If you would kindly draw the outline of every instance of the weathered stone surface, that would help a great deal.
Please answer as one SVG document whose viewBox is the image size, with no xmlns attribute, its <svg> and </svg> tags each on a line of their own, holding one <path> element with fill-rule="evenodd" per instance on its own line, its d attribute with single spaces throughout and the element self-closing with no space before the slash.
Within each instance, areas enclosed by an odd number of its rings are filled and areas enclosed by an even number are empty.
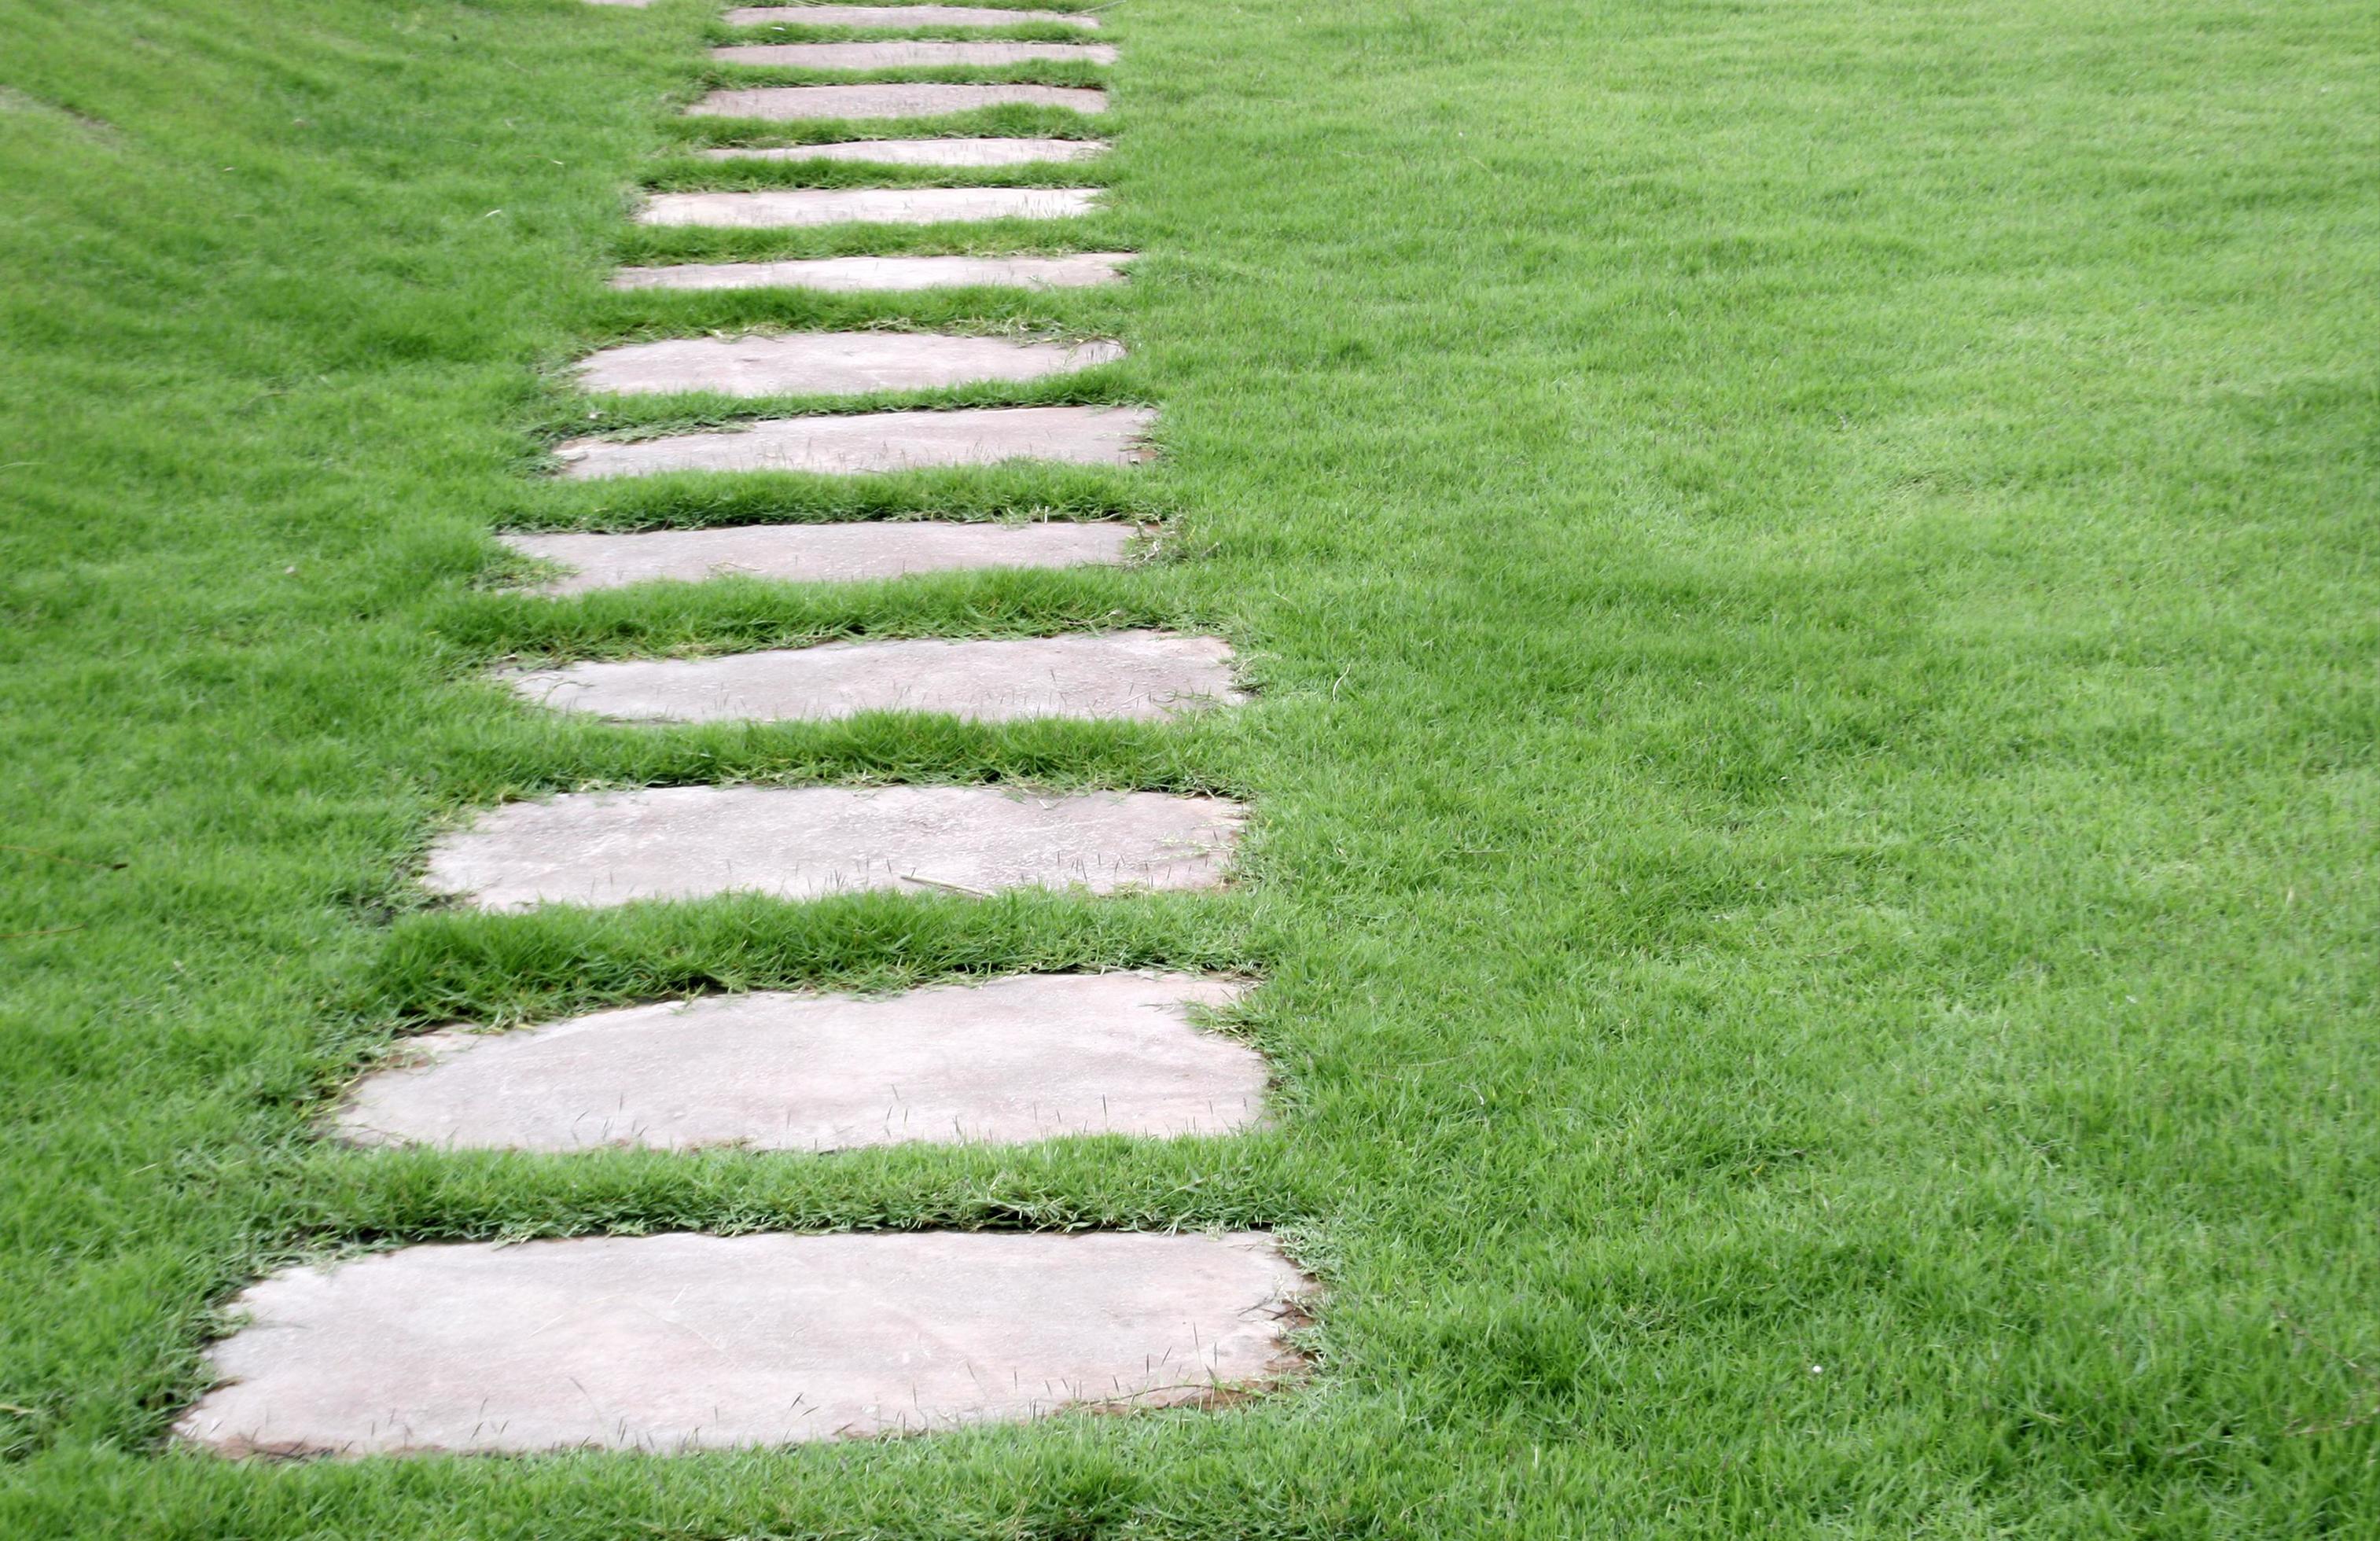
<svg viewBox="0 0 2380 1541">
<path fill-rule="evenodd" d="M 540 594 L 565 596 L 654 580 L 700 581 L 733 575 L 791 582 L 842 582 L 886 579 L 921 573 L 978 568 L 1051 567 L 1121 563 L 1134 529 L 1123 523 L 1041 522 L 1018 525 L 914 521 L 764 526 L 621 533 L 513 534 L 500 537 L 512 549 L 569 567 L 568 573 L 535 588 Z"/>
<path fill-rule="evenodd" d="M 606 1237 L 418 1246 L 335 1264 L 293 1268 L 249 1287 L 232 1304 L 249 1322 L 211 1353 L 219 1385 L 177 1422 L 178 1437 L 231 1454 L 523 1452 L 586 1448 L 646 1450 L 759 1446 L 1033 1418 L 1074 1403 L 1144 1407 L 1201 1401 L 1222 1388 L 1261 1385 L 1295 1370 L 1282 1334 L 1309 1283 L 1264 1234 L 913 1232 L 880 1234 Z"/>
<path fill-rule="evenodd" d="M 1083 253 L 1052 258 L 861 257 L 625 268 L 610 281 L 614 289 L 703 290 L 789 287 L 826 292 L 892 292 L 982 285 L 1042 289 L 1081 287 L 1121 282 L 1130 253 Z"/>
<path fill-rule="evenodd" d="M 894 164 L 975 167 L 1087 161 L 1107 153 L 1110 147 L 1105 141 L 1038 138 L 872 140 L 779 147 L 718 147 L 699 151 L 701 158 L 721 161 L 826 161 Z"/>
<path fill-rule="evenodd" d="M 644 8 L 651 4 L 653 0 L 585 0 L 585 3 L 597 6 L 634 8 Z"/>
<path fill-rule="evenodd" d="M 832 474 L 864 474 L 941 467 L 990 465 L 1015 458 L 1085 464 L 1129 465 L 1146 456 L 1141 443 L 1156 415 L 1144 407 L 1075 407 L 997 408 L 859 414 L 765 420 L 738 431 L 683 435 L 633 443 L 579 440 L 557 447 L 565 479 L 582 479 L 686 470 L 733 471 L 786 470 Z"/>
<path fill-rule="evenodd" d="M 597 905 L 747 892 L 796 900 L 865 890 L 985 894 L 1014 888 L 1193 889 L 1217 886 L 1245 816 L 1240 806 L 1219 798 L 1145 793 L 1037 795 L 988 787 L 819 787 L 686 786 L 622 793 L 578 794 L 504 806 L 434 843 L 425 885 L 485 910 L 517 911 L 549 902 Z"/>
<path fill-rule="evenodd" d="M 505 1034 L 439 1032 L 406 1041 L 411 1063 L 366 1077 L 337 1117 L 340 1133 L 358 1142 L 565 1152 L 619 1145 L 673 1150 L 731 1144 L 753 1149 L 821 1151 L 906 1143 L 1021 1142 L 1099 1133 L 1154 1137 L 1232 1133 L 1259 1117 L 1267 1074 L 1263 1059 L 1241 1042 L 1192 1025 L 1192 1007 L 1228 1004 L 1243 987 L 1199 977 L 1121 974 L 1020 977 L 919 989 L 884 1000 L 770 991 L 638 1006 Z"/>
<path fill-rule="evenodd" d="M 1001 66 L 1030 62 L 1055 61 L 1109 65 L 1115 63 L 1118 52 L 1112 45 L 1055 42 L 888 41 L 868 42 L 828 42 L 730 45 L 712 48 L 710 56 L 722 62 L 757 66 L 832 69 L 877 69 L 916 67 Z"/>
<path fill-rule="evenodd" d="M 728 10 L 723 19 L 731 26 L 782 24 L 900 29 L 948 26 L 1003 27 L 1026 23 L 1055 23 L 1093 29 L 1100 25 L 1097 17 L 1062 11 L 928 5 L 900 6 L 827 5 L 823 6 L 738 7 Z"/>
<path fill-rule="evenodd" d="M 873 391 L 919 390 L 987 382 L 1016 382 L 1075 372 L 1123 358 L 1124 349 L 1115 342 L 1021 343 L 997 337 L 882 332 L 814 333 L 670 339 L 603 349 L 579 365 L 579 382 L 588 391 L 622 395 L 707 392 L 742 397 L 862 394 Z"/>
<path fill-rule="evenodd" d="M 686 109 L 686 115 L 779 122 L 832 119 L 905 118 L 945 115 L 1005 104 L 1043 105 L 1095 115 L 1106 111 L 1107 95 L 1100 90 L 1019 84 L 893 83 L 726 89 L 715 91 Z"/>
<path fill-rule="evenodd" d="M 1051 219 L 1087 215 L 1097 209 L 1097 188 L 939 188 L 786 189 L 752 192 L 703 192 L 654 194 L 637 216 L 638 223 L 653 226 L 695 226 L 748 229 L 807 227 L 855 223 L 905 224 L 987 221 L 1010 218 Z"/>
<path fill-rule="evenodd" d="M 1051 717 L 1152 721 L 1245 699 L 1232 685 L 1230 648 L 1219 638 L 1128 631 L 1105 634 L 969 640 L 912 639 L 839 643 L 704 658 L 594 661 L 516 674 L 509 682 L 523 698 L 549 708 L 631 722 L 824 721 L 876 710 L 946 713 L 969 721 L 993 722 Z"/>
</svg>

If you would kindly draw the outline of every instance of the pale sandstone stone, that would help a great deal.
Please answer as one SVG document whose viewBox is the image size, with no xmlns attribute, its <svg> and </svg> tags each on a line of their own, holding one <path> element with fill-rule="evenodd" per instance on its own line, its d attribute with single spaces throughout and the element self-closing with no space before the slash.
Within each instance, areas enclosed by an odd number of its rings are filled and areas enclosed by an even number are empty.
<svg viewBox="0 0 2380 1541">
<path fill-rule="evenodd" d="M 1111 147 L 1105 141 L 1038 138 L 932 139 L 853 140 L 822 144 L 769 147 L 716 147 L 698 152 L 702 158 L 720 161 L 824 161 L 892 164 L 973 167 L 1088 161 L 1106 153 Z"/>
<path fill-rule="evenodd" d="M 519 911 L 548 903 L 596 905 L 749 892 L 798 901 L 868 890 L 985 895 L 1014 888 L 1082 889 L 1098 895 L 1127 889 L 1172 890 L 1218 887 L 1245 815 L 1239 805 L 1220 798 L 1147 793 L 1036 795 L 990 787 L 827 787 L 683 786 L 623 793 L 577 794 L 504 806 L 434 843 L 423 881 L 430 890 L 489 911 Z"/>
<path fill-rule="evenodd" d="M 1111 65 L 1118 54 L 1112 45 L 1017 42 L 953 42 L 890 41 L 870 42 L 829 42 L 729 45 L 712 48 L 710 56 L 722 62 L 758 66 L 835 69 L 866 69 L 970 66 L 988 67 L 1046 61 Z"/>
<path fill-rule="evenodd" d="M 1143 441 L 1156 416 L 1145 407 L 1002 407 L 998 408 L 856 414 L 765 420 L 734 431 L 684 435 L 631 443 L 579 439 L 556 447 L 565 479 L 586 479 L 679 471 L 795 471 L 828 474 L 862 474 L 1029 460 L 1121 466 L 1147 457 Z"/>
<path fill-rule="evenodd" d="M 735 575 L 788 582 L 853 582 L 960 569 L 1048 567 L 1121 563 L 1134 531 L 1129 525 L 1109 522 L 1040 522 L 1017 526 L 917 520 L 763 526 L 617 533 L 507 534 L 499 538 L 515 551 L 563 565 L 569 571 L 533 590 L 546 595 L 565 596 L 654 580 L 699 581 Z"/>
<path fill-rule="evenodd" d="M 1093 16 L 1062 11 L 927 5 L 901 6 L 826 5 L 822 6 L 738 7 L 726 11 L 724 20 L 731 26 L 785 24 L 894 29 L 953 26 L 1003 27 L 1026 23 L 1056 23 L 1096 30 L 1100 21 Z"/>
<path fill-rule="evenodd" d="M 723 1145 L 812 1152 L 908 1143 L 1020 1142 L 1100 1133 L 1148 1137 L 1230 1134 L 1258 1118 L 1267 1077 L 1263 1059 L 1242 1042 L 1193 1025 L 1192 1009 L 1229 1004 L 1242 986 L 1184 975 L 1038 975 L 917 989 L 886 999 L 767 991 L 631 1007 L 496 1035 L 442 1031 L 405 1041 L 408 1063 L 365 1077 L 337 1118 L 338 1130 L 351 1141 L 563 1152 L 617 1146 L 675 1149 Z"/>
<path fill-rule="evenodd" d="M 1084 287 L 1121 282 L 1130 253 L 1084 253 L 1053 258 L 860 257 L 624 268 L 610 280 L 613 289 L 709 290 L 787 287 L 826 292 L 905 292 L 945 287 L 992 286 L 1041 289 Z"/>
<path fill-rule="evenodd" d="M 909 1232 L 873 1234 L 616 1237 L 422 1245 L 334 1264 L 291 1268 L 248 1288 L 231 1304 L 247 1323 L 210 1353 L 218 1384 L 176 1424 L 177 1437 L 233 1455 L 548 1451 L 588 1448 L 650 1451 L 771 1445 L 1030 1419 L 1075 1404 L 1146 1408 L 1203 1401 L 1226 1389 L 1263 1387 L 1297 1368 L 1283 1337 L 1311 1284 L 1264 1234 Z"/>
<path fill-rule="evenodd" d="M 865 84 L 722 89 L 711 92 L 685 110 L 685 115 L 749 119 L 773 122 L 933 116 L 1008 104 L 1050 106 L 1087 114 L 1103 113 L 1108 105 L 1105 92 L 1097 89 L 1014 84 L 892 82 Z"/>
<path fill-rule="evenodd" d="M 888 332 L 799 333 L 734 337 L 674 338 L 602 349 L 579 364 L 578 382 L 589 392 L 622 395 L 711 393 L 741 397 L 862 394 L 877 391 L 922 390 L 990 382 L 1021 382 L 1084 370 L 1120 359 L 1125 351 L 1115 342 L 1023 343 L 998 337 Z"/>
<path fill-rule="evenodd" d="M 648 226 L 761 229 L 808 227 L 855 223 L 909 224 L 980 222 L 1008 218 L 1051 219 L 1084 216 L 1097 210 L 1098 189 L 1084 188 L 941 188 L 781 189 L 765 191 L 672 193 L 652 195 L 636 220 Z"/>
</svg>

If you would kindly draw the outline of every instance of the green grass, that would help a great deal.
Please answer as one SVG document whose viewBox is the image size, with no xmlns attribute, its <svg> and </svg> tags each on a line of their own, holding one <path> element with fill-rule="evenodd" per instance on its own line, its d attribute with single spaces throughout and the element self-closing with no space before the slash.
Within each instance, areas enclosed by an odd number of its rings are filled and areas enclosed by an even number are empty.
<svg viewBox="0 0 2380 1541">
<path fill-rule="evenodd" d="M 2368 1536 L 2380 1531 L 2380 1259 L 2374 652 L 2380 644 L 2380 27 L 2356 0 L 1396 0 L 1116 6 L 1099 37 L 1122 44 L 1097 221 L 701 240 L 623 224 L 638 188 L 728 127 L 674 123 L 722 31 L 695 3 L 0 0 L 0 1534 L 46 1537 L 416 1537 Z M 285 1259 L 437 1237 L 921 1225 L 1276 1226 L 1327 1281 L 1310 1386 L 1223 1413 L 1087 1418 L 868 1445 L 684 1457 L 233 1464 L 163 1448 L 222 1300 Z M 401 1032 L 705 989 L 1138 964 L 1249 969 L 1267 980 L 1236 1021 L 1278 1063 L 1281 1120 L 1245 1139 L 773 1156 L 461 1156 L 331 1148 L 311 1131 L 336 1087 Z M 1243 885 L 1220 896 L 719 902 L 490 917 L 425 908 L 409 864 L 468 807 L 541 789 L 728 779 L 988 781 L 1229 790 L 1257 806 Z M 1135 350 L 1116 390 L 1162 404 L 1165 462 L 1131 476 L 1079 470 L 546 485 L 528 474 L 580 406 L 562 371 L 589 347 L 647 329 L 967 321 L 1112 330 Z M 477 677 L 494 660 L 1164 622 L 1223 630 L 1264 687 L 1246 710 L 1189 725 L 613 730 L 533 716 Z M 1133 568 L 788 591 L 751 583 L 538 604 L 492 590 L 492 529 L 919 515 L 1163 518 L 1160 557 Z M 605 294 L 616 260 L 1002 248 L 1144 251 L 1122 295 L 799 300 Z"/>
</svg>

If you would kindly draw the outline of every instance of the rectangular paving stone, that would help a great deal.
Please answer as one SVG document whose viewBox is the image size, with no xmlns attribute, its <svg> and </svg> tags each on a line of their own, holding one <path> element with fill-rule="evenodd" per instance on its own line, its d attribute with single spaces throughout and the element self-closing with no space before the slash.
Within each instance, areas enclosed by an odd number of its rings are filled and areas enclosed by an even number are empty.
<svg viewBox="0 0 2380 1541">
<path fill-rule="evenodd" d="M 717 61 L 744 65 L 832 69 L 876 69 L 917 67 L 1001 66 L 1040 61 L 1077 62 L 1106 66 L 1116 62 L 1117 51 L 1112 45 L 1055 42 L 888 41 L 875 42 L 744 44 L 714 47 L 710 54 Z"/>
<path fill-rule="evenodd" d="M 1087 161 L 1105 154 L 1111 147 L 1105 141 L 1040 138 L 939 138 L 935 139 L 874 140 L 777 147 L 715 147 L 698 152 L 702 158 L 719 161 L 822 161 L 895 164 L 974 167 Z"/>
<path fill-rule="evenodd" d="M 824 292 L 903 292 L 948 287 L 994 286 L 1044 289 L 1091 286 L 1122 282 L 1129 253 L 1082 253 L 1052 258 L 860 257 L 636 267 L 621 269 L 610 282 L 613 289 L 710 290 L 787 287 Z"/>
<path fill-rule="evenodd" d="M 829 474 L 867 474 L 934 467 L 990 465 L 1017 459 L 1123 466 L 1147 457 L 1143 439 L 1154 421 L 1154 411 L 1138 407 L 1066 406 L 873 413 L 763 420 L 743 429 L 633 442 L 577 440 L 557 446 L 564 479 L 586 479 L 689 470 L 733 472 L 793 471 Z"/>
<path fill-rule="evenodd" d="M 1192 1403 L 1281 1380 L 1298 1367 L 1283 1336 L 1311 1284 L 1264 1234 L 909 1232 L 879 1234 L 611 1237 L 425 1245 L 281 1272 L 245 1290 L 230 1305 L 248 1324 L 212 1348 L 210 1363 L 220 1382 L 176 1424 L 178 1438 L 227 1454 L 286 1456 L 756 1447 L 1026 1420 L 1077 1404 L 1122 1408 Z"/>
<path fill-rule="evenodd" d="M 808 333 L 669 339 L 599 350 L 578 365 L 579 383 L 589 392 L 627 395 L 707 392 L 747 398 L 774 395 L 847 394 L 892 390 L 920 390 L 988 382 L 1018 382 L 1081 370 L 1123 358 L 1123 346 L 1103 340 L 1072 344 L 1014 341 L 999 337 L 884 332 Z"/>
<path fill-rule="evenodd" d="M 901 6 L 828 5 L 810 6 L 771 6 L 730 8 L 723 18 L 731 26 L 782 24 L 898 29 L 941 26 L 1003 27 L 1027 23 L 1054 23 L 1095 29 L 1100 25 L 1097 17 L 1063 11 L 924 5 Z"/>
<path fill-rule="evenodd" d="M 401 1044 L 409 1062 L 365 1077 L 336 1118 L 339 1133 L 353 1142 L 566 1152 L 611 1147 L 681 1149 L 720 1145 L 816 1152 L 908 1143 L 1022 1142 L 1104 1133 L 1150 1138 L 1232 1133 L 1258 1119 L 1268 1074 L 1262 1057 L 1239 1041 L 1193 1025 L 1191 1009 L 1230 1003 L 1244 987 L 1185 975 L 1035 975 L 917 989 L 887 999 L 766 991 L 636 1006 L 506 1033 L 437 1032 Z"/>
<path fill-rule="evenodd" d="M 700 581 L 734 575 L 791 582 L 854 582 L 961 569 L 1034 568 L 1122 563 L 1134 528 L 1118 522 L 956 523 L 913 521 L 763 526 L 620 533 L 511 534 L 499 538 L 513 550 L 564 565 L 569 571 L 531 591 L 559 597 L 657 580 Z"/>
<path fill-rule="evenodd" d="M 1021 84 L 892 82 L 863 84 L 723 89 L 714 91 L 685 110 L 685 116 L 737 118 L 776 122 L 820 120 L 920 117 L 959 113 L 1004 104 L 1041 105 L 1096 115 L 1106 110 L 1108 98 L 1102 90 Z"/>
<path fill-rule="evenodd" d="M 424 880 L 428 889 L 489 911 L 520 911 L 548 903 L 601 905 L 747 892 L 796 901 L 868 890 L 984 894 L 1017 888 L 1083 889 L 1099 895 L 1130 888 L 1170 890 L 1217 887 L 1245 814 L 1240 805 L 1218 798 L 1139 792 L 1040 795 L 989 787 L 820 787 L 684 786 L 620 793 L 575 794 L 504 806 L 434 843 Z"/>
<path fill-rule="evenodd" d="M 759 229 L 808 227 L 856 223 L 914 224 L 988 221 L 1009 218 L 1052 219 L 1087 215 L 1097 210 L 1098 188 L 936 188 L 780 189 L 765 191 L 653 194 L 636 216 L 637 223 L 651 226 Z"/>
<path fill-rule="evenodd" d="M 1232 686 L 1231 649 L 1220 639 L 1143 630 L 1039 637 L 952 640 L 928 638 L 836 643 L 703 658 L 591 661 L 514 674 L 508 682 L 522 698 L 544 707 L 625 722 L 830 721 L 869 711 L 943 712 L 970 722 L 995 722 L 1047 718 L 1160 721 L 1200 708 L 1236 704 L 1246 698 Z"/>
</svg>

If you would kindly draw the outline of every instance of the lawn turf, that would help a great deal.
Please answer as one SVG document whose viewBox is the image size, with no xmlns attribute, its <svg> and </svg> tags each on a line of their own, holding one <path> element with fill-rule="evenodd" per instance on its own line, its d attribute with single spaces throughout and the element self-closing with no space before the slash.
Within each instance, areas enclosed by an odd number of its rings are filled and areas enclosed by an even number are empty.
<svg viewBox="0 0 2380 1541">
<path fill-rule="evenodd" d="M 738 132 L 669 117 L 714 77 L 715 10 L 539 0 L 0 0 L 0 1534 L 43 1537 L 366 1537 L 2366 1536 L 2380 1533 L 2380 1048 L 2373 963 L 2380 382 L 2380 23 L 2360 0 L 1138 1 L 1106 11 L 1113 112 L 986 117 L 1002 131 L 1098 132 L 1118 149 L 1062 179 L 1114 186 L 1110 214 L 1014 228 L 701 234 L 625 226 L 640 182 L 687 185 L 682 148 Z M 1326 1282 L 1308 1386 L 1244 1406 L 759 1453 L 237 1465 L 162 1448 L 226 1296 L 286 1260 L 445 1237 L 938 1225 L 1275 1226 Z M 1047 966 L 1246 967 L 1269 982 L 1237 1016 L 1280 1068 L 1278 1126 L 1237 1139 L 783 1156 L 346 1152 L 313 1133 L 336 1088 L 398 1033 L 729 986 L 864 985 Z M 549 789 L 730 779 L 976 781 L 1221 790 L 1258 809 L 1235 892 L 1111 901 L 864 897 L 486 916 L 429 909 L 409 879 L 425 841 L 469 807 Z M 1126 338 L 1101 398 L 1160 403 L 1165 462 L 1148 469 L 539 486 L 530 474 L 559 436 L 635 424 L 568 389 L 572 357 L 652 326 L 926 324 L 969 317 Z M 1145 624 L 1215 627 L 1242 648 L 1262 700 L 1185 728 L 890 722 L 629 731 L 537 716 L 476 678 L 494 660 Z M 917 513 L 1166 520 L 1146 565 L 791 591 L 746 583 L 536 604 L 493 591 L 491 530 Z M 1142 250 L 1128 288 L 1004 298 L 604 295 L 613 260 L 1015 249 Z"/>
</svg>

